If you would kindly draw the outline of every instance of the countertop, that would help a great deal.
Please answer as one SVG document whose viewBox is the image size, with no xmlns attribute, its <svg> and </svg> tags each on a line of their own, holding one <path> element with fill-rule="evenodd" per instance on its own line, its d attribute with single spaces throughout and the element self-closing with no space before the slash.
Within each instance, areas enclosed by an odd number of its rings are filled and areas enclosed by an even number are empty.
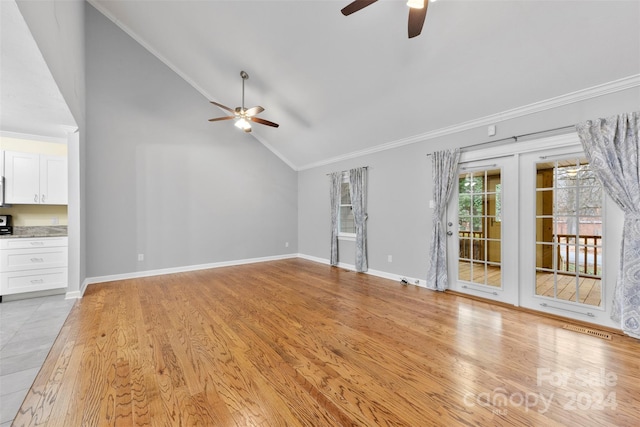
<svg viewBox="0 0 640 427">
<path fill-rule="evenodd" d="M 0 239 L 23 238 L 31 238 L 54 237 L 67 237 L 67 226 L 58 226 L 13 226 L 13 234 L 9 235 L 0 235 Z"/>
</svg>

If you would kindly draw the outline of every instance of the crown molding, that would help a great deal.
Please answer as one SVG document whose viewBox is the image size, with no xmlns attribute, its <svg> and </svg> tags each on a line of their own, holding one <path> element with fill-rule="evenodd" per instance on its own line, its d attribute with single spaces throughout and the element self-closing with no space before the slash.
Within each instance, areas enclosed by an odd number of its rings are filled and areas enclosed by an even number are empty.
<svg viewBox="0 0 640 427">
<path fill-rule="evenodd" d="M 0 137 L 35 141 L 42 142 L 46 142 L 62 144 L 67 144 L 67 138 L 58 137 L 43 135 L 31 134 L 18 132 L 6 131 L 0 131 Z"/>
<path fill-rule="evenodd" d="M 202 88 L 198 85 L 187 75 L 165 57 L 162 55 L 150 45 L 141 37 L 129 27 L 119 20 L 104 7 L 95 0 L 87 0 L 89 4 L 99 11 L 103 15 L 128 35 L 145 49 L 158 59 L 195 89 L 208 99 L 215 99 Z"/>
<path fill-rule="evenodd" d="M 310 169 L 331 164 L 338 162 L 404 146 L 484 126 L 541 112 L 598 97 L 640 86 L 640 74 L 636 74 L 627 77 L 548 99 L 469 121 L 390 142 L 316 162 L 299 167 L 298 171 Z"/>
</svg>

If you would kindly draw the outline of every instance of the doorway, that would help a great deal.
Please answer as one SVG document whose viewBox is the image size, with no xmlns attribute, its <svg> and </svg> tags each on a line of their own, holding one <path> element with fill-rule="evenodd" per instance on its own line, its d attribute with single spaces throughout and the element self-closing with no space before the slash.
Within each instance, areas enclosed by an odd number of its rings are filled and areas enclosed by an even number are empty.
<svg viewBox="0 0 640 427">
<path fill-rule="evenodd" d="M 617 327 L 608 317 L 615 285 L 623 214 L 605 194 L 583 151 L 577 136 L 573 134 L 515 144 L 499 149 L 488 149 L 462 153 L 456 185 L 447 208 L 447 247 L 450 290 L 610 327 Z"/>
<path fill-rule="evenodd" d="M 513 227 L 515 223 L 511 218 L 516 211 L 511 210 L 516 206 L 510 202 L 517 188 L 513 179 L 512 156 L 486 160 L 464 162 L 460 164 L 457 180 L 447 210 L 448 251 L 450 276 L 450 289 L 500 301 L 516 304 L 517 293 L 515 289 L 517 270 L 508 262 L 509 256 L 504 251 L 517 243 Z"/>
</svg>

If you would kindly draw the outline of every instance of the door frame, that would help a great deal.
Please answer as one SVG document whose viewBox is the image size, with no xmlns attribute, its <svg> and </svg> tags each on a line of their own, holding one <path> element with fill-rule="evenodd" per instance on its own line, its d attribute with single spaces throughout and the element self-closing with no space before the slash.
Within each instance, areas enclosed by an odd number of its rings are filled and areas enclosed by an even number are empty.
<svg viewBox="0 0 640 427">
<path fill-rule="evenodd" d="M 458 185 L 455 185 L 447 208 L 446 230 L 452 234 L 447 237 L 449 289 L 462 293 L 511 304 L 517 305 L 517 279 L 518 275 L 517 260 L 511 259 L 512 255 L 504 248 L 517 244 L 517 215 L 518 203 L 504 203 L 505 200 L 511 200 L 518 197 L 517 172 L 514 155 L 510 155 L 484 159 L 473 160 L 470 151 L 468 157 L 462 154 L 458 167 L 456 183 L 460 174 L 499 168 L 501 179 L 502 218 L 501 223 L 501 254 L 500 258 L 501 274 L 501 286 L 497 287 L 469 282 L 459 280 L 458 269 L 459 263 L 458 224 Z"/>
<path fill-rule="evenodd" d="M 535 251 L 536 233 L 536 197 L 522 198 L 519 221 L 522 225 L 519 252 L 521 269 L 519 281 L 522 285 L 520 296 L 520 305 L 526 308 L 581 321 L 619 328 L 610 318 L 613 296 L 617 278 L 617 267 L 624 215 L 603 188 L 602 225 L 602 234 L 603 250 L 602 259 L 603 273 L 601 277 L 602 301 L 600 306 L 592 306 L 585 304 L 546 297 L 536 294 L 536 255 Z M 553 159 L 564 156 L 569 157 L 579 152 L 584 156 L 581 143 L 531 152 L 521 156 L 520 168 L 523 176 L 520 189 L 520 194 L 536 194 L 536 163 L 544 160 L 540 158 L 541 153 Z"/>
<path fill-rule="evenodd" d="M 449 289 L 462 293 L 524 307 L 536 311 L 619 329 L 620 325 L 611 320 L 610 316 L 617 275 L 624 214 L 605 192 L 603 210 L 603 250 L 604 254 L 602 282 L 603 298 L 601 307 L 590 309 L 575 310 L 575 304 L 555 304 L 540 305 L 545 298 L 535 295 L 535 197 L 525 195 L 535 193 L 535 177 L 524 176 L 525 162 L 532 165 L 531 155 L 552 155 L 573 154 L 584 150 L 577 134 L 572 133 L 509 143 L 470 150 L 461 153 L 459 165 L 487 164 L 502 161 L 506 164 L 502 169 L 503 219 L 504 223 L 502 231 L 502 266 L 512 270 L 503 271 L 503 292 L 495 295 L 458 286 L 457 212 L 451 212 L 451 201 L 457 199 L 457 184 L 452 193 L 447 210 L 447 222 L 453 222 L 454 228 L 446 227 L 447 231 L 452 230 L 454 235 L 447 239 Z M 511 250 L 506 250 L 507 242 L 504 238 L 511 233 L 516 242 Z M 504 204 L 508 196 L 514 204 Z M 522 224 L 531 224 L 524 228 Z M 588 311 L 594 315 L 587 315 Z"/>
</svg>

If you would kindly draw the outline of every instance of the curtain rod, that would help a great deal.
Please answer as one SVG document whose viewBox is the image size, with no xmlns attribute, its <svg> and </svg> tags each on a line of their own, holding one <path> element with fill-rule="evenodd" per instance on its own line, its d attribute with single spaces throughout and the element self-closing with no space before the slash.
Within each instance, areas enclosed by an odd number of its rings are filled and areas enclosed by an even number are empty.
<svg viewBox="0 0 640 427">
<path fill-rule="evenodd" d="M 518 142 L 518 139 L 532 136 L 540 134 L 546 133 L 563 130 L 575 129 L 575 125 L 567 125 L 569 126 L 564 126 L 545 130 L 528 133 L 500 139 L 498 139 L 470 145 L 469 146 L 461 147 L 461 150 L 463 150 L 480 146 L 492 144 L 500 142 L 508 141 L 513 140 L 514 142 Z M 427 153 L 427 156 L 431 156 L 433 153 Z"/>
<path fill-rule="evenodd" d="M 360 168 L 368 169 L 368 166 L 363 166 Z M 324 175 L 328 176 L 332 174 L 333 173 L 327 173 Z M 344 172 L 348 170 L 342 170 L 344 171 L 340 171 L 340 172 Z"/>
</svg>

